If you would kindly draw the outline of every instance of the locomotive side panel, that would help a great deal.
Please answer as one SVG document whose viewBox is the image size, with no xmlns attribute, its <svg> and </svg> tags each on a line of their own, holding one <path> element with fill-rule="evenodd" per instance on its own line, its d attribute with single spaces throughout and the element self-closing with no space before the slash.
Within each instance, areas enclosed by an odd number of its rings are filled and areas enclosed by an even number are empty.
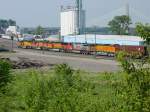
<svg viewBox="0 0 150 112">
<path fill-rule="evenodd" d="M 54 49 L 63 49 L 63 47 L 61 43 L 54 43 L 52 44 L 53 48 Z"/>
<path fill-rule="evenodd" d="M 108 44 L 108 46 L 104 45 L 96 45 L 95 48 L 96 52 L 101 52 L 112 53 L 116 53 L 117 52 L 117 48 L 113 46 L 109 46 Z"/>
<path fill-rule="evenodd" d="M 72 52 L 73 48 L 73 45 L 70 43 L 64 43 L 62 44 L 63 48 L 63 51 L 66 52 Z"/>
<path fill-rule="evenodd" d="M 37 46 L 36 42 L 32 42 L 32 48 L 36 49 L 37 47 Z"/>
<path fill-rule="evenodd" d="M 91 45 L 87 44 L 73 44 L 73 50 L 76 51 L 80 52 L 82 54 L 91 54 L 92 50 L 91 49 Z"/>
<path fill-rule="evenodd" d="M 52 49 L 53 48 L 53 44 L 52 43 L 48 43 L 47 46 L 48 49 Z"/>
<path fill-rule="evenodd" d="M 28 41 L 23 41 L 22 43 L 22 47 L 25 48 L 31 48 L 32 46 L 32 42 Z"/>
</svg>

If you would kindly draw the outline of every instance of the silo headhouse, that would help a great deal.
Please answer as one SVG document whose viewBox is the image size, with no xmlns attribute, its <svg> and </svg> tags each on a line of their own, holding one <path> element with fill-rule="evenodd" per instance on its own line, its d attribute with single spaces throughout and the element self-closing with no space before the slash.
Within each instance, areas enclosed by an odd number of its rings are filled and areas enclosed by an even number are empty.
<svg viewBox="0 0 150 112">
<path fill-rule="evenodd" d="M 62 6 L 61 9 L 61 36 L 71 35 L 75 35 L 82 34 L 84 33 L 85 25 L 85 10 L 82 9 L 82 0 L 77 0 L 76 2 L 76 6 L 68 6 L 66 7 Z"/>
</svg>

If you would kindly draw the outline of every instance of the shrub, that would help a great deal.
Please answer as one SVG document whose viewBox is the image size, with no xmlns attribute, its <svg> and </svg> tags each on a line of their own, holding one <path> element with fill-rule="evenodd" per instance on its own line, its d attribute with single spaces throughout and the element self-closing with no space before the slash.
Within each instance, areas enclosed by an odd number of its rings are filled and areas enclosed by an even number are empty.
<svg viewBox="0 0 150 112">
<path fill-rule="evenodd" d="M 114 73 L 98 73 L 95 78 L 94 73 L 88 74 L 88 78 L 86 72 L 77 71 L 75 72 L 66 64 L 57 65 L 54 70 L 47 73 L 43 72 L 38 72 L 34 70 L 30 70 L 29 72 L 22 72 L 21 71 L 22 75 L 16 74 L 14 79 L 11 83 L 7 85 L 8 91 L 7 89 L 7 94 L 3 94 L 0 98 L 1 103 L 0 108 L 2 112 L 8 111 L 13 112 L 148 112 L 150 105 L 150 98 L 149 94 L 150 81 L 149 76 L 150 72 L 148 68 L 140 66 L 138 68 L 130 61 L 125 60 L 122 64 L 123 64 L 124 72 Z"/>
<path fill-rule="evenodd" d="M 12 78 L 10 73 L 11 65 L 10 63 L 4 60 L 0 60 L 0 88 L 1 88 L 7 85 L 7 82 L 8 84 L 11 80 L 11 78 Z"/>
<path fill-rule="evenodd" d="M 122 66 L 124 70 L 126 73 L 124 80 L 119 84 L 118 83 L 119 89 L 117 91 L 118 96 L 122 99 L 123 102 L 120 107 L 120 111 L 131 112 L 149 112 L 150 108 L 150 74 L 149 65 L 142 63 L 138 62 L 138 63 L 125 60 L 122 61 Z M 140 66 L 138 65 L 137 67 L 137 64 L 141 64 Z M 145 66 L 149 66 L 147 67 Z"/>
<path fill-rule="evenodd" d="M 124 60 L 127 55 L 127 53 L 123 51 L 121 51 L 117 53 L 116 56 L 116 60 L 120 62 Z"/>
<path fill-rule="evenodd" d="M 71 86 L 73 82 L 73 70 L 66 64 L 59 64 L 61 65 L 56 65 L 55 68 L 55 75 L 56 75 L 58 79 L 65 80 L 67 84 Z"/>
<path fill-rule="evenodd" d="M 55 68 L 55 73 L 57 74 L 68 75 L 72 75 L 73 74 L 73 70 L 66 64 L 59 64 L 61 65 L 56 65 Z"/>
<path fill-rule="evenodd" d="M 78 75 L 73 75 L 73 71 L 72 70 L 68 65 L 64 64 L 60 65 L 57 65 L 55 69 L 55 75 L 51 77 L 45 76 L 41 76 L 37 73 L 36 72 L 32 72 L 29 76 L 30 76 L 30 80 L 28 80 L 25 84 L 26 91 L 22 94 L 25 96 L 23 96 L 26 106 L 24 106 L 26 112 L 27 111 L 37 112 L 41 111 L 58 112 L 76 112 L 81 111 L 85 112 L 86 110 L 89 111 L 91 110 L 91 107 L 95 108 L 94 104 L 98 106 L 98 103 L 96 103 L 100 100 L 97 100 L 95 95 L 93 95 L 92 88 L 93 87 L 89 82 L 83 81 L 81 77 L 77 74 Z M 94 102 L 95 100 L 96 100 L 96 102 Z"/>
</svg>

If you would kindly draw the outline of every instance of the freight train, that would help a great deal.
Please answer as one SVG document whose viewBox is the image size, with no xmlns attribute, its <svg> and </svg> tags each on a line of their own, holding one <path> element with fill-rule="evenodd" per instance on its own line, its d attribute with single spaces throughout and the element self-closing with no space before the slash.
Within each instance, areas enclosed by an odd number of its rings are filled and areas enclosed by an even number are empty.
<svg viewBox="0 0 150 112">
<path fill-rule="evenodd" d="M 106 45 L 94 44 L 78 43 L 72 43 L 56 42 L 40 41 L 22 41 L 18 42 L 18 48 L 34 49 L 38 49 L 51 50 L 56 50 L 60 52 L 63 52 L 74 53 L 74 52 L 87 55 L 87 54 L 92 55 L 96 54 L 97 55 L 101 55 L 114 56 L 120 51 L 124 51 L 130 56 L 142 57 L 147 55 L 147 51 L 145 46 L 139 46 L 123 45 Z"/>
</svg>

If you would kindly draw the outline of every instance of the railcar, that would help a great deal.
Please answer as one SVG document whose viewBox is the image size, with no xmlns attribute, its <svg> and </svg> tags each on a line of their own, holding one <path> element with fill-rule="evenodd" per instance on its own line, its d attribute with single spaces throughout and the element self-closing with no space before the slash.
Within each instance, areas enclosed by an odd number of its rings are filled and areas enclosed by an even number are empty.
<svg viewBox="0 0 150 112">
<path fill-rule="evenodd" d="M 48 43 L 47 46 L 47 48 L 48 50 L 53 48 L 53 44 L 52 43 Z"/>
<path fill-rule="evenodd" d="M 19 42 L 18 43 L 18 47 L 25 48 L 41 49 L 45 48 L 43 49 L 47 50 L 45 49 L 50 50 L 56 50 L 64 52 L 77 52 L 83 54 L 95 54 L 100 55 L 115 56 L 119 51 L 123 51 L 127 52 L 128 56 L 134 56 L 141 57 L 145 55 L 146 55 L 146 47 L 142 46 L 133 46 L 129 45 L 131 46 L 125 45 L 106 45 L 92 44 L 88 44 L 82 43 L 84 44 L 78 43 L 69 43 L 55 42 L 51 42 L 35 41 L 21 41 Z"/>
<path fill-rule="evenodd" d="M 118 51 L 122 51 L 126 52 L 128 56 L 133 57 L 131 56 L 136 57 L 138 57 L 136 58 L 141 57 L 147 55 L 147 50 L 145 46 L 133 46 L 129 45 L 131 46 L 123 45 L 121 46 L 115 46 L 120 50 Z"/>
<path fill-rule="evenodd" d="M 71 43 L 63 43 L 62 45 L 64 53 L 65 52 L 72 52 L 73 50 L 73 44 Z"/>
<path fill-rule="evenodd" d="M 52 48 L 55 49 L 61 49 L 59 50 L 63 49 L 63 47 L 62 43 L 58 42 L 54 42 L 56 43 L 52 43 Z"/>
<path fill-rule="evenodd" d="M 116 47 L 112 45 L 95 45 L 95 52 L 96 50 L 97 54 L 102 55 L 114 56 L 118 51 L 119 49 Z"/>
<path fill-rule="evenodd" d="M 82 54 L 90 54 L 92 52 L 91 49 L 91 45 L 87 44 L 79 44 L 81 43 L 77 44 L 73 43 L 73 51 L 77 51 Z"/>
<path fill-rule="evenodd" d="M 23 48 L 32 48 L 32 42 L 30 41 L 19 41 L 21 42 L 17 43 L 18 47 Z"/>
</svg>

